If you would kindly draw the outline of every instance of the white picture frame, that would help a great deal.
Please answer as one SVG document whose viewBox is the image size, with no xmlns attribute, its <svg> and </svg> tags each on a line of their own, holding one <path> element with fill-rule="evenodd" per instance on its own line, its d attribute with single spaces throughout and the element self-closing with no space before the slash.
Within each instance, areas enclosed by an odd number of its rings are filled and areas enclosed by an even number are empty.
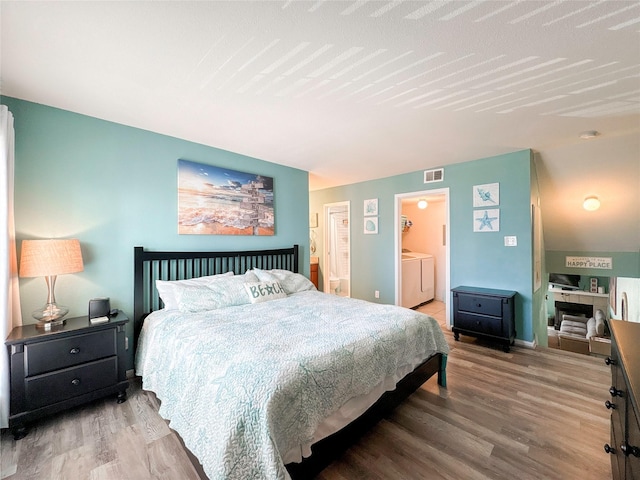
<svg viewBox="0 0 640 480">
<path fill-rule="evenodd" d="M 364 216 L 377 216 L 378 214 L 378 199 L 376 198 L 374 199 L 370 199 L 364 200 L 364 205 L 363 209 L 364 213 Z"/>
<path fill-rule="evenodd" d="M 500 209 L 482 209 L 473 211 L 473 232 L 479 232 L 483 233 L 488 232 L 500 232 Z"/>
<path fill-rule="evenodd" d="M 364 220 L 364 234 L 378 234 L 378 217 L 365 217 Z"/>
<path fill-rule="evenodd" d="M 492 184 L 473 185 L 473 208 L 480 208 L 495 207 L 500 204 L 499 183 L 490 183 Z"/>
</svg>

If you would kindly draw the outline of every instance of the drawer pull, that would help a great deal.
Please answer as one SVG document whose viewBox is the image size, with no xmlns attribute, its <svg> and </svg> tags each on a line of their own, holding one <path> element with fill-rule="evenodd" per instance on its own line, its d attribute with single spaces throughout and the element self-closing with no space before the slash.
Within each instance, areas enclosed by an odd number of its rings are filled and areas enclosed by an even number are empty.
<svg viewBox="0 0 640 480">
<path fill-rule="evenodd" d="M 608 444 L 605 444 L 604 447 L 604 451 L 609 454 L 616 454 L 615 449 Z"/>
<path fill-rule="evenodd" d="M 613 385 L 609 390 L 609 392 L 613 398 L 614 397 L 618 396 L 621 397 L 623 396 L 623 391 L 621 390 L 616 389 Z"/>
<path fill-rule="evenodd" d="M 481 308 L 482 306 L 482 304 L 478 303 L 476 305 L 477 308 Z"/>
<path fill-rule="evenodd" d="M 76 347 L 72 348 L 69 352 L 71 354 L 76 354 L 80 353 L 80 348 Z"/>
<path fill-rule="evenodd" d="M 79 379 L 77 378 L 76 378 L 71 381 L 71 383 L 72 385 L 77 386 L 81 383 Z"/>
<path fill-rule="evenodd" d="M 604 361 L 606 365 L 615 365 L 617 364 L 616 361 L 609 356 L 607 357 L 606 357 Z"/>
<path fill-rule="evenodd" d="M 609 409 L 616 409 L 616 405 L 613 403 L 609 401 L 606 401 L 605 404 L 606 408 Z"/>
<path fill-rule="evenodd" d="M 640 457 L 640 448 L 633 446 L 632 446 L 625 442 L 620 447 L 620 449 L 626 457 L 632 455 L 636 457 Z"/>
</svg>

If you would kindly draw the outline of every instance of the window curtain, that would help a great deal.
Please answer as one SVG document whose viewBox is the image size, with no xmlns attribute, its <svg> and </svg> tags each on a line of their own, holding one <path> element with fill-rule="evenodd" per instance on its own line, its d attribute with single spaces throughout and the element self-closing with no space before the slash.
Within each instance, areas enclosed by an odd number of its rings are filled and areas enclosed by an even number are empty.
<svg viewBox="0 0 640 480">
<path fill-rule="evenodd" d="M 0 239 L 0 337 L 2 341 L 0 357 L 0 428 L 8 428 L 9 406 L 9 360 L 7 352 L 4 346 L 4 341 L 13 327 L 21 324 L 21 317 L 19 297 L 14 216 L 14 137 L 13 116 L 9 111 L 7 106 L 0 105 L 0 225 L 3 230 Z"/>
</svg>

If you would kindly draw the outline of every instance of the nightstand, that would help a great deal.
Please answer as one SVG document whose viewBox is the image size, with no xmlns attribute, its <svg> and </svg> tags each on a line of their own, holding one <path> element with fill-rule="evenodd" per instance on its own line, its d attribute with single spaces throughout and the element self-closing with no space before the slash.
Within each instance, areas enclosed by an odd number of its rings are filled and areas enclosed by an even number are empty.
<svg viewBox="0 0 640 480">
<path fill-rule="evenodd" d="M 461 286 L 451 290 L 453 298 L 453 327 L 454 339 L 458 342 L 460 334 L 469 335 L 499 342 L 503 345 L 503 350 L 508 353 L 514 341 L 516 333 L 515 326 L 515 299 L 518 292 L 494 289 Z"/>
<path fill-rule="evenodd" d="M 87 316 L 66 319 L 65 324 L 48 330 L 38 328 L 34 325 L 26 325 L 14 328 L 5 341 L 9 356 L 10 368 L 10 408 L 9 425 L 16 440 L 27 435 L 25 425 L 34 420 L 104 397 L 117 394 L 118 403 L 125 402 L 128 383 L 126 376 L 126 342 L 125 325 L 129 320 L 121 311 L 104 323 L 91 324 Z"/>
</svg>

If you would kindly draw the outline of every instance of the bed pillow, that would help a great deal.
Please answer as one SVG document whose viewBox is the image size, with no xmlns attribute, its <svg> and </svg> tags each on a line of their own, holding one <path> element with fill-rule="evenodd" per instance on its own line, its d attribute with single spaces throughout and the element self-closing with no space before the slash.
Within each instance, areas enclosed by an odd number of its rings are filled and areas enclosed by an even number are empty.
<svg viewBox="0 0 640 480">
<path fill-rule="evenodd" d="M 265 281 L 263 282 L 259 281 L 257 282 L 248 282 L 244 284 L 246 292 L 251 303 L 259 303 L 275 299 L 286 298 L 287 294 L 280 283 L 276 281 Z"/>
<path fill-rule="evenodd" d="M 156 280 L 156 288 L 164 304 L 165 309 L 173 310 L 178 309 L 177 301 L 174 288 L 182 286 L 193 286 L 204 285 L 222 277 L 234 276 L 234 272 L 226 272 L 226 273 L 189 279 L 172 281 Z"/>
<path fill-rule="evenodd" d="M 283 287 L 286 294 L 291 294 L 304 291 L 317 290 L 313 283 L 303 275 L 286 270 L 278 269 L 267 270 L 253 269 L 253 272 L 256 274 L 260 281 L 277 282 Z"/>
<path fill-rule="evenodd" d="M 253 272 L 249 271 L 243 275 L 237 275 L 223 279 L 217 280 L 206 285 L 217 297 L 219 302 L 219 308 L 230 306 L 241 305 L 249 303 L 244 285 L 247 282 L 256 282 L 260 280 Z"/>
<path fill-rule="evenodd" d="M 245 282 L 255 282 L 259 281 L 256 275 L 251 272 L 245 273 L 247 274 L 222 277 L 201 285 L 182 285 L 174 286 L 174 291 L 177 303 L 177 309 L 183 312 L 199 312 L 240 305 L 248 304 L 249 300 L 244 286 Z"/>
<path fill-rule="evenodd" d="M 204 284 L 202 285 L 182 285 L 175 290 L 175 299 L 178 311 L 190 313 L 214 310 L 220 308 L 220 300 L 219 296 Z"/>
</svg>

